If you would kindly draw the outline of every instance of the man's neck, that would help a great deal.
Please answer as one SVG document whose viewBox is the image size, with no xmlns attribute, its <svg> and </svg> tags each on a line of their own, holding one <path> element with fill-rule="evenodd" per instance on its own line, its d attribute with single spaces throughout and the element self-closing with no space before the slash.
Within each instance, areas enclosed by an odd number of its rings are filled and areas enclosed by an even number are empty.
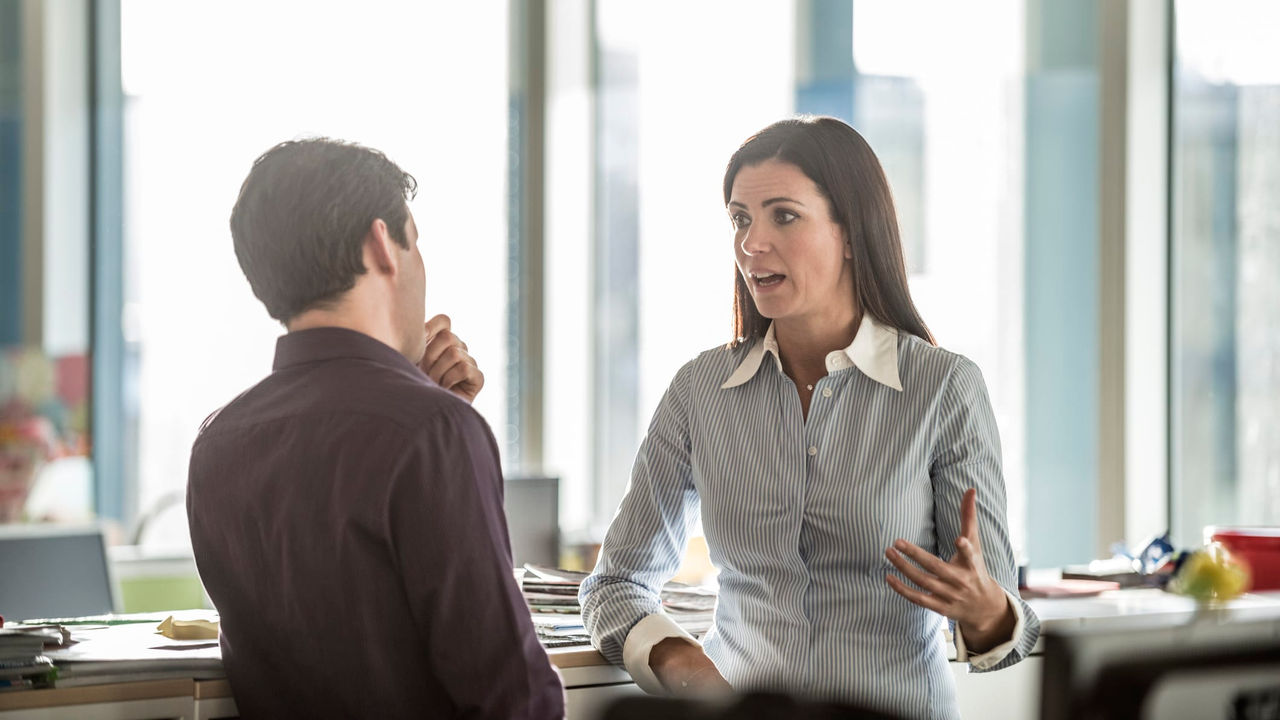
<svg viewBox="0 0 1280 720">
<path fill-rule="evenodd" d="M 286 324 L 287 331 L 291 333 L 311 329 L 326 327 L 342 328 L 362 333 L 375 339 L 404 354 L 400 339 L 388 322 L 383 321 L 366 313 L 353 312 L 349 309 L 314 309 L 306 311 L 290 319 Z"/>
</svg>

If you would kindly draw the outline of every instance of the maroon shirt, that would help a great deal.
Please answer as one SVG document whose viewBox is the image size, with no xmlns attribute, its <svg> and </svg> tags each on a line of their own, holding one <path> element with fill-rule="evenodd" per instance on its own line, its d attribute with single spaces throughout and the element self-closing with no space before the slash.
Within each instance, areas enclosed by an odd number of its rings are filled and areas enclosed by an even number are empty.
<svg viewBox="0 0 1280 720">
<path fill-rule="evenodd" d="M 193 547 L 201 578 L 221 617 L 222 657 L 240 713 L 245 718 L 314 717 L 380 717 L 550 718 L 563 716 L 563 688 L 536 636 L 527 608 L 513 578 L 496 444 L 484 420 L 464 401 L 442 389 L 393 348 L 360 333 L 335 327 L 294 332 L 279 338 L 273 373 L 206 420 L 192 450 L 187 501 Z"/>
</svg>

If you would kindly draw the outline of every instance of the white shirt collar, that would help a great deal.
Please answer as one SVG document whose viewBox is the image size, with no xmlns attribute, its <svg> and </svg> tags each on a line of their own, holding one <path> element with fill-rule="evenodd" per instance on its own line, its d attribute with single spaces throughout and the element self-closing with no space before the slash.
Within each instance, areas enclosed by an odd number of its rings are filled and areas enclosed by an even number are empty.
<svg viewBox="0 0 1280 720">
<path fill-rule="evenodd" d="M 853 341 L 847 348 L 829 353 L 825 361 L 827 372 L 831 372 L 855 366 L 871 379 L 894 390 L 903 391 L 898 371 L 897 329 L 882 325 L 864 312 L 861 323 Z M 774 326 L 771 322 L 765 337 L 754 344 L 741 363 L 720 387 L 726 389 L 743 384 L 755 376 L 766 352 L 771 353 L 781 373 L 782 369 Z"/>
</svg>

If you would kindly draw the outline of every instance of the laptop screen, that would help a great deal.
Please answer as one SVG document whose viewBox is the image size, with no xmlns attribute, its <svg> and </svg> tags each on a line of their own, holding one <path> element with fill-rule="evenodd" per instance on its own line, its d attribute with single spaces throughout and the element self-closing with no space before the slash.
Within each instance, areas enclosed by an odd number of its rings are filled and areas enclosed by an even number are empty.
<svg viewBox="0 0 1280 720">
<path fill-rule="evenodd" d="M 104 540 L 100 530 L 92 528 L 65 528 L 17 525 L 0 528 L 0 615 L 8 621 L 36 618 L 67 617 L 107 613 L 113 610 L 112 586 L 108 572 Z"/>
</svg>

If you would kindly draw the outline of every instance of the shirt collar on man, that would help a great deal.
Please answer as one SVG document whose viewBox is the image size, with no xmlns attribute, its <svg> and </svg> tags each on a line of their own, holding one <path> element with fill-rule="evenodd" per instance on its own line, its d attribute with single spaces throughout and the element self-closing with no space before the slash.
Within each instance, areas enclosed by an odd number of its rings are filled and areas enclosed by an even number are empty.
<svg viewBox="0 0 1280 720">
<path fill-rule="evenodd" d="M 307 363 L 344 358 L 364 359 L 375 363 L 425 375 L 402 354 L 379 340 L 358 331 L 337 327 L 319 327 L 287 333 L 278 338 L 273 368 L 277 371 L 287 367 Z"/>
<path fill-rule="evenodd" d="M 882 325 L 864 312 L 861 323 L 853 341 L 847 348 L 829 353 L 825 359 L 828 373 L 855 366 L 871 379 L 894 390 L 903 391 L 898 370 L 898 356 L 897 349 L 898 331 L 894 328 Z M 775 326 L 771 323 L 763 339 L 756 341 L 743 360 L 720 388 L 725 389 L 742 385 L 755 376 L 766 352 L 771 353 L 778 368 L 782 370 L 775 332 Z"/>
</svg>

